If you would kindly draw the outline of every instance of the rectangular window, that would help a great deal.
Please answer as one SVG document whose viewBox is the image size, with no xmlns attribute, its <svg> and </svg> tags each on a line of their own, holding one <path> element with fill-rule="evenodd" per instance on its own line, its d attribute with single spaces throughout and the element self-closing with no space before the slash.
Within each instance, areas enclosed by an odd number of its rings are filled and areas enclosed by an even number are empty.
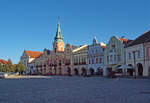
<svg viewBox="0 0 150 103">
<path fill-rule="evenodd" d="M 122 56 L 118 55 L 117 56 L 118 61 L 121 61 L 121 57 Z"/>
<path fill-rule="evenodd" d="M 94 64 L 94 59 L 92 59 L 92 64 Z"/>
<path fill-rule="evenodd" d="M 102 58 L 101 59 L 100 57 L 99 62 L 102 63 Z"/>
<path fill-rule="evenodd" d="M 98 63 L 98 58 L 96 58 L 96 63 Z"/>
<path fill-rule="evenodd" d="M 140 58 L 140 51 L 138 51 L 138 58 Z"/>
<path fill-rule="evenodd" d="M 111 63 L 113 60 L 113 56 L 111 54 L 110 59 Z"/>
<path fill-rule="evenodd" d="M 128 54 L 128 58 L 131 59 L 131 53 L 129 52 Z"/>
<path fill-rule="evenodd" d="M 109 62 L 109 56 L 107 56 L 107 62 Z"/>
<path fill-rule="evenodd" d="M 114 55 L 114 61 L 116 61 L 116 55 Z"/>
</svg>

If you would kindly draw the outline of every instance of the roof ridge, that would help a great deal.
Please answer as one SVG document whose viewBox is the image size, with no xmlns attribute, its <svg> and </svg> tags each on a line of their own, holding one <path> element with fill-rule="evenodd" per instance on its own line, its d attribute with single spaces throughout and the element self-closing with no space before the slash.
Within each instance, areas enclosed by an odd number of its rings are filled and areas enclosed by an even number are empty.
<svg viewBox="0 0 150 103">
<path fill-rule="evenodd" d="M 150 39 L 146 37 L 149 36 L 150 30 L 147 31 L 145 32 L 143 34 L 137 37 L 136 39 L 129 43 L 126 47 L 133 46 L 133 45 L 138 45 L 138 44 L 141 44 L 147 42 Z M 142 40 L 137 40 L 141 38 Z M 143 39 L 146 39 L 146 40 L 143 40 Z M 148 33 L 148 34 L 147 34 Z M 145 35 L 145 36 L 144 36 Z M 138 42 L 137 41 L 138 41 Z M 137 43 L 136 42 L 137 42 Z"/>
</svg>

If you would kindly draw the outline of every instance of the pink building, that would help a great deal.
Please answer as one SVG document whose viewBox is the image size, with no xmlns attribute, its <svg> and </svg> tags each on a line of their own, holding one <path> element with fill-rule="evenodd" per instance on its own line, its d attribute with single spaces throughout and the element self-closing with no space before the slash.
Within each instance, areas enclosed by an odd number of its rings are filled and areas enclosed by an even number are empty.
<svg viewBox="0 0 150 103">
<path fill-rule="evenodd" d="M 150 39 L 149 37 L 149 42 L 148 42 L 144 44 L 145 48 L 145 65 L 146 63 L 145 67 L 147 70 L 148 76 L 150 76 Z"/>
</svg>

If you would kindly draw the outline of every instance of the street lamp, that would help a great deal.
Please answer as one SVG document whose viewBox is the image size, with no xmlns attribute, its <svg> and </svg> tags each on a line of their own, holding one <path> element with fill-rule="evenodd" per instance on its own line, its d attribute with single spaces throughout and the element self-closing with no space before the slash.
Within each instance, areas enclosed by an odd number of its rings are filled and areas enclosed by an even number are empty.
<svg viewBox="0 0 150 103">
<path fill-rule="evenodd" d="M 134 65 L 134 72 L 135 74 L 134 75 L 136 76 L 135 70 L 136 68 L 135 64 L 136 65 L 135 53 L 136 51 L 131 52 L 133 53 Z"/>
</svg>

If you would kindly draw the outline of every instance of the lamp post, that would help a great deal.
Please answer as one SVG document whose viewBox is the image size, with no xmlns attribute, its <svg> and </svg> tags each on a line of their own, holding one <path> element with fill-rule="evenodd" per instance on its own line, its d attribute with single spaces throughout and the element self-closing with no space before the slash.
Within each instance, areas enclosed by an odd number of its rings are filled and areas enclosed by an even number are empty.
<svg viewBox="0 0 150 103">
<path fill-rule="evenodd" d="M 133 55 L 134 63 L 134 72 L 135 74 L 134 75 L 136 76 L 135 70 L 136 68 L 135 64 L 136 65 L 135 53 L 135 51 L 133 51 Z"/>
</svg>

